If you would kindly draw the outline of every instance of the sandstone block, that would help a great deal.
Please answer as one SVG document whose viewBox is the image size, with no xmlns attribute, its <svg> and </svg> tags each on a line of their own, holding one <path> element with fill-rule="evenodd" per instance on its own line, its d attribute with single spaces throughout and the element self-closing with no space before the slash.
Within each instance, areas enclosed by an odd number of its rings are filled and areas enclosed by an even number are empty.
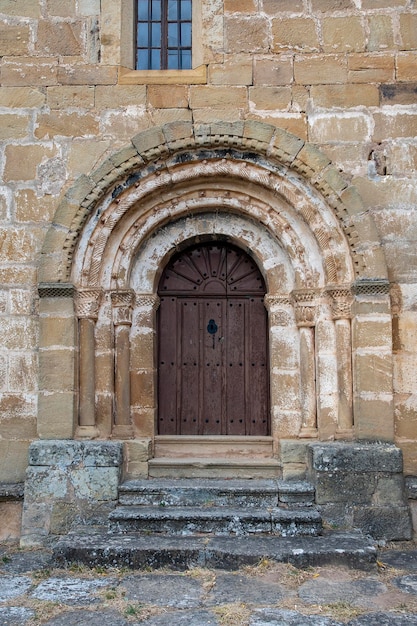
<svg viewBox="0 0 417 626">
<path fill-rule="evenodd" d="M 142 106 L 146 104 L 146 85 L 118 85 L 110 86 L 98 85 L 95 90 L 95 106 L 99 109 L 109 109 L 124 108 L 128 106 Z M 169 100 L 175 99 L 176 90 L 180 88 L 177 86 L 171 86 L 167 88 L 172 91 Z M 151 85 L 147 88 L 151 91 Z M 188 89 L 185 85 L 183 89 Z"/>
<path fill-rule="evenodd" d="M 397 7 L 402 7 L 407 5 L 407 0 L 362 0 L 362 8 L 366 10 L 394 8 Z"/>
<path fill-rule="evenodd" d="M 18 539 L 20 536 L 23 504 L 20 502 L 0 502 L 0 541 L 4 542 Z"/>
<path fill-rule="evenodd" d="M 267 115 L 266 113 L 262 113 L 262 121 L 268 124 L 276 126 L 277 129 L 285 131 L 294 135 L 301 140 L 307 140 L 307 122 L 306 115 L 301 113 L 271 112 L 271 115 Z M 253 113 L 248 113 L 247 119 L 260 121 L 260 115 Z M 239 115 L 239 110 L 234 113 Z"/>
<path fill-rule="evenodd" d="M 190 86 L 190 103 L 192 109 L 199 108 L 225 108 L 228 106 L 236 108 L 246 108 L 247 104 L 247 91 L 246 87 L 234 86 L 235 87 L 215 86 Z"/>
<path fill-rule="evenodd" d="M 93 65 L 78 65 L 70 64 L 68 65 L 60 65 L 57 71 L 57 77 L 58 83 L 65 85 L 115 85 L 117 82 L 117 66 Z"/>
<path fill-rule="evenodd" d="M 402 49 L 407 50 L 415 50 L 417 47 L 417 15 L 414 13 L 402 13 L 400 16 L 400 31 L 402 42 Z"/>
<path fill-rule="evenodd" d="M 357 84 L 359 85 L 315 85 L 311 87 L 311 97 L 316 105 L 320 107 L 329 108 L 337 107 L 340 108 L 348 108 L 362 106 L 366 107 L 379 105 L 379 93 L 377 85 Z"/>
<path fill-rule="evenodd" d="M 94 87 L 88 86 L 54 86 L 47 88 L 47 104 L 52 109 L 64 109 L 72 107 L 83 108 L 93 108 L 94 104 L 95 92 Z"/>
<path fill-rule="evenodd" d="M 394 437 L 394 412 L 392 398 L 392 394 L 379 394 L 373 397 L 365 392 L 363 396 L 359 396 L 354 399 L 354 415 L 357 416 L 355 420 L 355 436 L 359 439 L 382 441 L 393 441 Z"/>
<path fill-rule="evenodd" d="M 383 141 L 387 138 L 410 137 L 414 137 L 416 133 L 417 123 L 417 115 L 414 113 L 398 113 L 394 116 L 378 112 L 374 114 L 375 126 L 373 137 L 373 140 L 377 142 Z"/>
<path fill-rule="evenodd" d="M 14 180 L 32 180 L 36 178 L 37 168 L 43 159 L 52 157 L 55 153 L 53 149 L 34 144 L 20 145 L 8 144 L 5 149 L 5 153 L 6 161 L 4 169 L 4 180 L 8 182 Z"/>
<path fill-rule="evenodd" d="M 392 332 L 391 323 L 391 318 L 383 318 L 385 317 L 369 319 L 366 317 L 357 316 L 353 322 L 353 346 L 360 349 L 366 348 L 385 347 L 390 346 Z"/>
<path fill-rule="evenodd" d="M 397 65 L 397 77 L 398 81 L 415 81 L 417 73 L 417 56 L 413 53 L 401 53 L 397 55 L 396 63 Z"/>
<path fill-rule="evenodd" d="M 155 399 L 154 398 L 154 378 L 155 376 L 153 371 L 140 371 L 138 372 L 131 372 L 132 395 L 131 396 L 132 404 L 146 407 L 150 407 L 154 406 Z"/>
<path fill-rule="evenodd" d="M 99 501 L 109 501 L 117 500 L 118 487 L 119 481 L 119 467 L 83 467 L 72 469 L 70 476 L 71 484 L 74 490 L 74 494 L 77 499 L 85 499 L 92 502 Z"/>
<path fill-rule="evenodd" d="M 2 86 L 24 86 L 33 87 L 53 85 L 57 85 L 58 62 L 57 58 L 49 57 L 3 57 L 2 72 L 1 81 L 2 79 Z"/>
<path fill-rule="evenodd" d="M 287 109 L 291 103 L 292 92 L 290 87 L 251 87 L 249 90 L 249 99 L 251 106 L 255 106 L 255 109 L 268 110 Z"/>
<path fill-rule="evenodd" d="M 278 52 L 285 49 L 306 52 L 319 51 L 319 45 L 315 22 L 309 18 L 282 18 L 272 20 L 273 51 Z"/>
<path fill-rule="evenodd" d="M 395 70 L 395 63 L 394 56 L 387 53 L 386 55 L 382 56 L 353 54 L 348 56 L 348 74 L 349 82 L 356 83 L 370 83 L 393 82 Z"/>
<path fill-rule="evenodd" d="M 75 0 L 47 0 L 47 11 L 49 15 L 53 16 L 66 17 L 66 18 L 75 16 Z"/>
<path fill-rule="evenodd" d="M 348 141 L 359 142 L 370 137 L 372 130 L 372 117 L 361 113 L 357 113 L 348 115 L 343 113 L 337 114 L 317 115 L 310 125 L 310 138 L 315 143 L 329 143 L 337 141 L 350 142 Z"/>
<path fill-rule="evenodd" d="M 417 97 L 417 82 L 412 83 L 402 84 L 389 84 L 381 85 L 379 89 L 382 105 L 393 105 L 397 104 L 404 105 L 410 105 L 415 104 Z"/>
<path fill-rule="evenodd" d="M 323 46 L 325 53 L 340 52 L 362 52 L 365 48 L 365 34 L 362 22 L 359 17 L 330 17 L 322 20 Z"/>
<path fill-rule="evenodd" d="M 19 115 L 9 114 L 0 114 L 0 141 L 4 141 L 17 139 L 26 137 L 28 133 L 28 127 L 29 119 L 27 115 Z"/>
<path fill-rule="evenodd" d="M 35 394 L 37 391 L 37 359 L 35 355 L 30 353 L 26 354 L 18 353 L 9 356 L 9 390 L 16 393 L 30 393 Z"/>
<path fill-rule="evenodd" d="M 289 440 L 284 440 L 280 439 L 280 459 L 282 463 L 289 463 L 304 464 L 305 467 L 307 460 L 308 445 L 305 441 Z"/>
<path fill-rule="evenodd" d="M 81 26 L 81 22 L 70 23 L 61 21 L 55 22 L 48 20 L 39 20 L 38 25 L 36 47 L 39 53 L 43 55 L 60 56 L 76 56 L 82 54 Z"/>
<path fill-rule="evenodd" d="M 383 355 L 374 353 L 363 353 L 355 355 L 355 366 L 358 388 L 365 392 L 370 392 L 382 394 L 387 394 L 392 393 L 392 358 L 390 354 Z"/>
<path fill-rule="evenodd" d="M 30 36 L 29 27 L 24 25 L 14 26 L 7 24 L 3 22 L 0 26 L 0 56 L 11 56 L 28 55 L 28 47 Z"/>
<path fill-rule="evenodd" d="M 0 0 L 0 13 L 12 16 L 28 17 L 35 18 L 40 17 L 41 9 L 40 5 L 38 0 Z"/>
<path fill-rule="evenodd" d="M 22 350 L 29 351 L 36 347 L 37 325 L 36 319 L 24 316 L 4 318 L 2 321 L 2 332 L 3 338 L 2 345 L 4 350 Z"/>
<path fill-rule="evenodd" d="M 2 439 L 0 442 L 0 473 L 2 477 L 2 481 L 7 483 L 18 482 L 23 482 L 25 478 L 25 474 L 28 463 L 28 456 L 29 440 L 21 440 L 23 439 L 12 440 Z"/>
<path fill-rule="evenodd" d="M 279 10 L 280 13 L 288 11 L 292 13 L 297 12 L 302 12 L 304 7 L 302 0 L 280 0 L 279 9 L 278 10 L 276 0 L 263 0 L 263 11 L 267 14 L 272 16 L 276 16 L 278 11 Z"/>
<path fill-rule="evenodd" d="M 252 13 L 257 11 L 257 6 L 255 0 L 224 0 L 224 12 Z"/>
<path fill-rule="evenodd" d="M 385 15 L 370 15 L 368 19 L 369 27 L 369 33 L 367 49 L 372 52 L 381 51 L 394 48 L 394 36 L 392 20 L 391 16 Z"/>
<path fill-rule="evenodd" d="M 38 436 L 42 439 L 70 439 L 74 436 L 75 408 L 75 396 L 73 392 L 52 392 L 48 391 L 44 393 L 41 391 L 38 402 L 38 416 L 37 420 Z"/>
<path fill-rule="evenodd" d="M 70 349 L 53 350 L 55 349 L 46 349 L 39 352 L 39 364 L 41 373 L 39 382 L 41 390 L 58 391 L 74 391 L 75 382 L 74 379 L 74 351 Z"/>
<path fill-rule="evenodd" d="M 254 59 L 253 78 L 254 85 L 289 85 L 293 80 L 293 67 L 291 58 L 284 58 L 279 57 L 272 59 L 266 58 Z"/>
<path fill-rule="evenodd" d="M 87 114 L 72 113 L 68 114 L 58 111 L 54 111 L 49 114 L 40 115 L 38 119 L 38 125 L 35 131 L 35 136 L 40 139 L 51 138 L 57 136 L 83 137 L 87 135 L 98 135 L 99 131 L 99 125 L 98 121 L 93 115 Z"/>
<path fill-rule="evenodd" d="M 238 16 L 226 16 L 224 19 L 224 35 L 226 52 L 231 53 L 244 53 L 267 52 L 270 33 L 269 21 L 264 17 L 260 15 L 253 15 L 249 17 L 240 15 Z"/>
<path fill-rule="evenodd" d="M 40 326 L 40 333 L 39 346 L 43 348 L 51 347 L 64 346 L 69 348 L 73 346 L 75 341 L 76 327 L 74 319 L 66 318 L 43 317 Z"/>
<path fill-rule="evenodd" d="M 253 82 L 252 58 L 245 55 L 244 57 L 237 55 L 237 57 L 233 57 L 233 60 L 229 61 L 226 59 L 225 63 L 221 64 L 211 64 L 209 67 L 209 82 L 214 85 L 251 85 Z"/>
<path fill-rule="evenodd" d="M 99 15 L 100 11 L 100 0 L 78 0 L 77 4 L 78 8 L 78 13 L 83 16 Z"/>
<path fill-rule="evenodd" d="M 2 87 L 0 90 L 0 107 L 17 109 L 22 108 L 39 108 L 44 104 L 46 99 L 45 95 L 41 90 L 28 87 Z"/>
<path fill-rule="evenodd" d="M 312 12 L 329 12 L 340 11 L 354 8 L 354 4 L 352 0 L 312 0 Z"/>
<path fill-rule="evenodd" d="M 315 482 L 316 492 L 316 501 L 318 504 L 337 503 L 343 503 L 347 501 L 351 504 L 371 504 L 373 494 L 375 489 L 376 481 L 375 476 L 353 472 L 343 472 L 339 471 L 333 474 L 320 473 L 317 477 Z"/>
<path fill-rule="evenodd" d="M 328 84 L 338 84 L 347 82 L 347 66 L 345 56 L 337 56 L 331 55 L 323 56 L 311 55 L 307 56 L 296 55 L 294 63 L 294 72 L 295 82 L 299 84 L 309 85 Z"/>
</svg>

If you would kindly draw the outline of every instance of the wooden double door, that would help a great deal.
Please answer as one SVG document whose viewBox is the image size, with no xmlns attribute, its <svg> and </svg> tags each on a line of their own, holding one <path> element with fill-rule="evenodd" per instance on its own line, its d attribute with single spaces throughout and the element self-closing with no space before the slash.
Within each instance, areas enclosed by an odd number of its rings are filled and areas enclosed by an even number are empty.
<svg viewBox="0 0 417 626">
<path fill-rule="evenodd" d="M 270 435 L 267 313 L 264 304 L 265 284 L 259 269 L 251 257 L 242 250 L 225 242 L 214 242 L 194 246 L 173 257 L 163 272 L 159 286 L 160 305 L 158 316 L 158 434 L 166 435 Z"/>
</svg>

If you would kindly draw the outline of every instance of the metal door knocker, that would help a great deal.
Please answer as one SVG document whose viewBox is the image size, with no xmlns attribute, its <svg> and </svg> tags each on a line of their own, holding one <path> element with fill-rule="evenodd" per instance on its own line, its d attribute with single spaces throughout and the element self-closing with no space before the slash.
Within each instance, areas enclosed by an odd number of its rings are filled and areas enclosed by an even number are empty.
<svg viewBox="0 0 417 626">
<path fill-rule="evenodd" d="M 210 318 L 207 328 L 208 333 L 212 335 L 213 337 L 213 349 L 215 349 L 215 334 L 217 333 L 218 327 L 214 320 Z"/>
</svg>

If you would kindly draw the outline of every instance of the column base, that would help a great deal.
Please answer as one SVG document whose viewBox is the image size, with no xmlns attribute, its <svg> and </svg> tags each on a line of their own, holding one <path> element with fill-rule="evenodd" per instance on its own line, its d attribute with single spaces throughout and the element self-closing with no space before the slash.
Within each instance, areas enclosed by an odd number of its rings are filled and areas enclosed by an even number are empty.
<svg viewBox="0 0 417 626">
<path fill-rule="evenodd" d="M 83 439 L 94 439 L 98 437 L 99 437 L 99 431 L 97 427 L 95 426 L 77 426 L 75 434 L 76 438 Z"/>
<path fill-rule="evenodd" d="M 112 430 L 112 434 L 111 435 L 112 439 L 132 439 L 134 438 L 134 434 L 132 425 L 114 425 Z"/>
<path fill-rule="evenodd" d="M 313 427 L 302 427 L 299 434 L 299 438 L 318 438 L 318 432 L 317 428 Z"/>
<path fill-rule="evenodd" d="M 353 440 L 354 436 L 353 429 L 351 428 L 347 428 L 349 429 L 338 429 L 335 434 L 335 439 L 338 440 Z"/>
</svg>

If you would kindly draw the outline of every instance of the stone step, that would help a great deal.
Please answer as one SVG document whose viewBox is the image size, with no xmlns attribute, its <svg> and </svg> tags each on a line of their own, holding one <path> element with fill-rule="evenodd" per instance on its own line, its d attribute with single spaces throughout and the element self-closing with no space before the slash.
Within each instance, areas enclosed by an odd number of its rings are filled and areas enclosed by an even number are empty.
<svg viewBox="0 0 417 626">
<path fill-rule="evenodd" d="M 227 506 L 269 508 L 281 505 L 310 507 L 314 502 L 314 487 L 306 481 L 286 481 L 270 479 L 241 480 L 233 479 L 163 479 L 128 480 L 119 486 L 119 504 L 126 506 L 138 505 L 149 506 Z"/>
<path fill-rule="evenodd" d="M 272 458 L 273 454 L 273 441 L 272 437 L 250 436 L 156 436 L 154 443 L 154 457 L 159 458 L 200 458 L 204 457 L 217 458 Z"/>
<path fill-rule="evenodd" d="M 62 537 L 53 547 L 54 560 L 58 567 L 67 567 L 75 563 L 95 567 L 163 568 L 168 567 L 175 570 L 185 570 L 194 567 L 203 567 L 230 570 L 236 570 L 243 566 L 257 564 L 266 558 L 271 561 L 288 563 L 301 568 L 329 565 L 342 565 L 364 570 L 376 570 L 377 551 L 373 541 L 359 533 L 344 533 L 329 531 L 318 537 L 280 537 L 274 536 L 214 537 L 193 537 L 127 534 L 121 535 L 112 535 L 104 531 L 94 533 L 90 527 Z"/>
<path fill-rule="evenodd" d="M 150 478 L 172 478 L 173 476 L 177 478 L 219 478 L 232 479 L 238 477 L 242 479 L 269 478 L 275 478 L 279 477 L 281 470 L 279 462 L 275 459 L 267 458 L 252 459 L 191 457 L 181 458 L 160 457 L 151 459 L 148 465 L 149 467 L 148 472 Z"/>
<path fill-rule="evenodd" d="M 159 507 L 131 506 L 119 506 L 109 514 L 110 532 L 164 533 L 174 535 L 193 535 L 202 534 L 225 535 L 272 534 L 282 536 L 319 535 L 322 529 L 322 522 L 320 514 L 314 509 L 306 510 L 293 510 L 277 508 L 267 509 L 229 507 L 225 506 L 200 508 L 164 506 Z"/>
</svg>

